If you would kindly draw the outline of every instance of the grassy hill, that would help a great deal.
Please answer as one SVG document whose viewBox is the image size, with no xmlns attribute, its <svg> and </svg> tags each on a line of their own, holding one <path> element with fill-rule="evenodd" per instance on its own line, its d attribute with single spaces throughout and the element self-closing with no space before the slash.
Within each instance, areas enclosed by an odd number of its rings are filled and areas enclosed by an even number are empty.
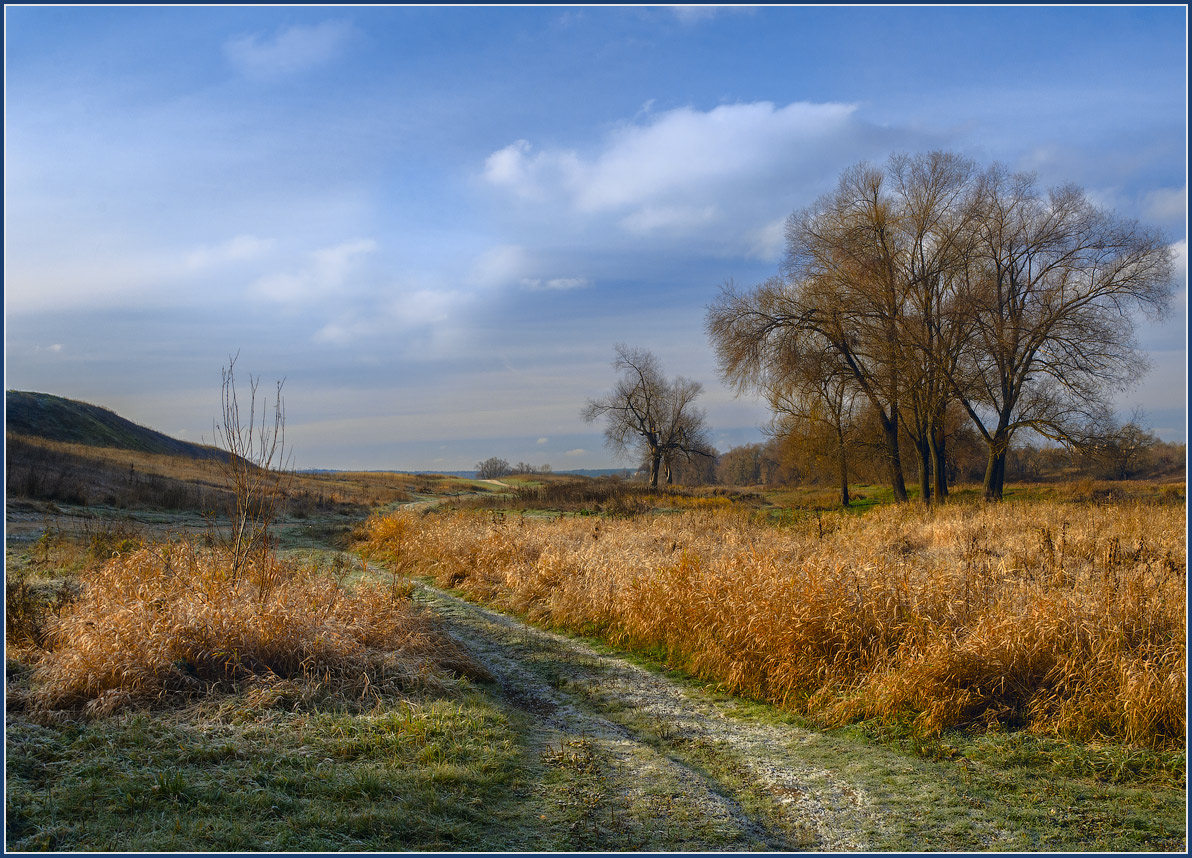
<svg viewBox="0 0 1192 858">
<path fill-rule="evenodd" d="M 69 444 L 129 450 L 145 453 L 184 456 L 199 459 L 216 459 L 224 455 L 214 447 L 182 441 L 134 423 L 103 407 L 43 393 L 19 391 L 6 391 L 6 433 L 37 438 Z"/>
<path fill-rule="evenodd" d="M 208 513 L 225 509 L 230 497 L 226 476 L 220 466 L 226 453 L 212 447 L 181 441 L 129 421 L 106 408 L 42 393 L 8 391 L 6 395 L 6 498 L 96 507 L 136 508 Z M 409 501 L 414 494 L 489 490 L 493 487 L 435 475 L 413 476 L 390 473 L 334 472 L 294 474 L 287 514 L 304 518 L 318 513 L 355 514 L 377 505 Z"/>
</svg>

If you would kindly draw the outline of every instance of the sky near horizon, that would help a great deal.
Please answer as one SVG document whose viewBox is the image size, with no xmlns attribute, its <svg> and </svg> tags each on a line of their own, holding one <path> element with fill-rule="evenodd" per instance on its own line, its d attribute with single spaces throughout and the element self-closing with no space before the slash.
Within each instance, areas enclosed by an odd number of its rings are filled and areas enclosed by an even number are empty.
<svg viewBox="0 0 1192 858">
<path fill-rule="evenodd" d="M 654 350 L 668 373 L 697 379 L 717 447 L 757 440 L 769 414 L 755 397 L 738 397 L 721 383 L 702 321 L 722 283 L 757 284 L 778 271 L 784 218 L 832 188 L 844 168 L 897 153 L 943 149 L 1037 173 L 1041 186 L 1076 183 L 1101 205 L 1166 231 L 1181 270 L 1169 319 L 1139 321 L 1138 338 L 1154 367 L 1143 383 L 1116 401 L 1124 416 L 1141 407 L 1160 438 L 1185 441 L 1187 345 L 1187 7 L 7 7 L 5 11 L 5 389 L 34 390 L 92 402 L 175 437 L 211 442 L 222 368 L 238 352 L 237 372 L 285 382 L 288 439 L 298 468 L 465 470 L 490 456 L 564 469 L 622 467 L 579 413 L 586 400 L 611 390 L 616 342 Z"/>
</svg>

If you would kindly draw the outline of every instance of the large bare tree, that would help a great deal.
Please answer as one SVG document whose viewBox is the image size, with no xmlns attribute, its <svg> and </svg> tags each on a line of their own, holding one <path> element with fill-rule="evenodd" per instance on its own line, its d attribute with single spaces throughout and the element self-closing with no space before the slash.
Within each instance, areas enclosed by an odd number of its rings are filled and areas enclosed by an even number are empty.
<svg viewBox="0 0 1192 858">
<path fill-rule="evenodd" d="M 862 163 L 844 172 L 835 190 L 789 217 L 786 227 L 787 251 L 781 275 L 748 292 L 739 292 L 730 282 L 708 312 L 707 329 L 716 349 L 724 377 L 740 389 L 774 390 L 781 387 L 780 377 L 792 364 L 792 356 L 829 351 L 860 395 L 869 402 L 881 426 L 890 485 L 898 502 L 908 500 L 901 459 L 899 430 L 900 408 L 906 392 L 902 337 L 910 287 L 903 259 L 908 249 L 884 172 Z"/>
<path fill-rule="evenodd" d="M 580 414 L 586 422 L 605 419 L 605 439 L 610 448 L 620 455 L 635 453 L 648 463 L 650 485 L 657 488 L 662 467 L 666 464 L 667 482 L 673 479 L 672 465 L 679 457 L 714 456 L 708 441 L 705 413 L 693 404 L 703 389 L 701 383 L 681 377 L 667 379 L 656 356 L 648 350 L 617 344 L 613 367 L 622 374 L 611 393 L 599 399 L 589 401 Z"/>
<path fill-rule="evenodd" d="M 981 177 L 978 216 L 973 220 L 974 239 L 967 263 L 964 307 L 972 325 L 971 336 L 953 375 L 954 390 L 989 449 L 984 491 L 986 499 L 1002 498 L 1007 451 L 1014 434 L 1025 427 L 1057 440 L 1071 440 L 1104 411 L 1109 394 L 1132 384 L 1148 366 L 1135 344 L 1133 313 L 1140 310 L 1160 316 L 1168 311 L 1174 284 L 1172 256 L 1167 240 L 1156 231 L 1113 216 L 1093 205 L 1080 189 L 1068 185 L 1042 193 L 1031 174 L 1013 174 L 996 164 Z"/>
</svg>

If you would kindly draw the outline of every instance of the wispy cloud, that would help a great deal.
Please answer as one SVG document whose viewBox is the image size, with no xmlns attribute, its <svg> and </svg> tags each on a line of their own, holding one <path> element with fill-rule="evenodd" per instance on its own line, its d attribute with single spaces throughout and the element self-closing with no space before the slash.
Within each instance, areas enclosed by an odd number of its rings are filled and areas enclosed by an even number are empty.
<svg viewBox="0 0 1192 858">
<path fill-rule="evenodd" d="M 753 7 L 749 6 L 726 5 L 722 6 L 716 5 L 675 5 L 668 8 L 681 23 L 688 24 L 694 24 L 710 20 L 722 13 L 738 13 L 754 11 Z"/>
<path fill-rule="evenodd" d="M 354 239 L 336 245 L 312 251 L 300 270 L 266 275 L 253 282 L 252 290 L 257 296 L 291 306 L 295 306 L 332 297 L 343 289 L 362 257 L 375 251 L 377 247 L 376 242 L 371 239 Z"/>
<path fill-rule="evenodd" d="M 1186 217 L 1187 209 L 1187 185 L 1181 188 L 1163 188 L 1148 192 L 1143 201 L 1143 216 L 1151 220 L 1166 221 Z"/>
<path fill-rule="evenodd" d="M 213 245 L 202 245 L 189 252 L 185 259 L 186 267 L 196 271 L 228 263 L 242 262 L 259 258 L 270 251 L 276 243 L 271 239 L 264 239 L 251 235 L 238 235 L 227 241 Z"/>
<path fill-rule="evenodd" d="M 326 65 L 341 54 L 353 34 L 353 27 L 346 21 L 327 21 L 314 26 L 294 26 L 278 31 L 270 37 L 253 34 L 239 35 L 228 40 L 224 47 L 225 55 L 236 70 L 251 79 L 274 80 Z"/>
<path fill-rule="evenodd" d="M 522 280 L 522 286 L 531 291 L 567 291 L 577 289 L 587 288 L 591 283 L 585 278 L 577 277 L 566 277 L 564 278 L 554 278 L 545 280 L 527 278 Z"/>
</svg>

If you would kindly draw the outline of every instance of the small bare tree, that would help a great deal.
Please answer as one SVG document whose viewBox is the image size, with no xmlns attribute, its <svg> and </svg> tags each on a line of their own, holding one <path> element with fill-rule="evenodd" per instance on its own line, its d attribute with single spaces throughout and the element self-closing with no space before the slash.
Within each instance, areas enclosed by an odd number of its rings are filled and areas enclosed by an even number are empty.
<svg viewBox="0 0 1192 858">
<path fill-rule="evenodd" d="M 232 496 L 229 512 L 231 527 L 228 543 L 232 557 L 232 580 L 238 581 L 255 554 L 263 559 L 271 547 L 270 529 L 283 508 L 292 484 L 290 455 L 285 444 L 285 411 L 282 391 L 284 380 L 278 381 L 271 416 L 268 399 L 262 396 L 257 412 L 260 377 L 249 376 L 249 398 L 246 418 L 241 410 L 235 374 L 238 353 L 229 358 L 228 366 L 222 370 L 221 416 L 214 426 L 216 444 L 226 453 L 222 460 L 223 476 Z"/>
<path fill-rule="evenodd" d="M 694 405 L 694 401 L 702 391 L 702 384 L 679 376 L 672 381 L 665 378 L 658 360 L 650 351 L 618 344 L 616 348 L 617 358 L 612 366 L 623 374 L 611 394 L 588 402 L 580 414 L 587 423 L 604 417 L 606 424 L 605 435 L 608 446 L 619 454 L 636 452 L 647 464 L 651 487 L 657 488 L 661 469 L 665 463 L 667 483 L 674 481 L 672 465 L 681 457 L 688 460 L 695 456 L 715 459 L 708 440 L 705 413 Z"/>
</svg>

